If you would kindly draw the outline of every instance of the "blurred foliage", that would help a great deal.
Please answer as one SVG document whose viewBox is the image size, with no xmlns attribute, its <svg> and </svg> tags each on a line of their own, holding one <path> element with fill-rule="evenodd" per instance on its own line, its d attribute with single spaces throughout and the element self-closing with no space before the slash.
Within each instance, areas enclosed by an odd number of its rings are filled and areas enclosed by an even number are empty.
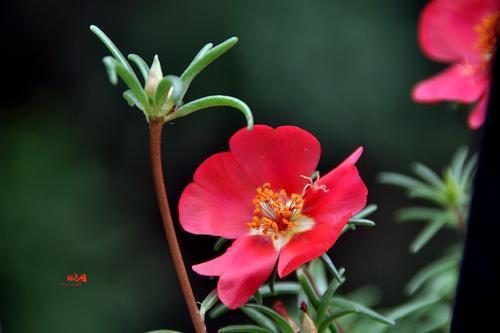
<svg viewBox="0 0 500 333">
<path fill-rule="evenodd" d="M 379 178 L 382 183 L 395 185 L 406 189 L 407 195 L 411 198 L 421 199 L 432 204 L 432 208 L 425 206 L 409 207 L 399 210 L 398 217 L 399 222 L 416 221 L 423 221 L 427 224 L 410 246 L 410 252 L 416 253 L 439 232 L 441 228 L 448 227 L 463 232 L 464 230 L 471 197 L 471 186 L 477 163 L 476 155 L 467 161 L 468 149 L 462 146 L 456 153 L 449 167 L 445 168 L 442 178 L 426 165 L 419 163 L 413 164 L 413 171 L 420 179 L 396 173 L 383 172 Z"/>
<path fill-rule="evenodd" d="M 456 153 L 449 166 L 444 169 L 441 177 L 430 168 L 420 163 L 414 163 L 413 171 L 419 179 L 396 173 L 382 173 L 379 178 L 381 182 L 398 186 L 406 190 L 408 197 L 420 200 L 435 206 L 431 208 L 425 206 L 412 207 L 400 209 L 398 213 L 398 218 L 400 222 L 413 221 L 420 221 L 427 224 L 410 246 L 410 251 L 415 254 L 445 226 L 455 229 L 459 233 L 463 233 L 468 212 L 471 195 L 471 185 L 475 172 L 477 161 L 476 155 L 467 159 L 468 149 L 461 147 Z M 390 328 L 382 327 L 374 328 L 370 322 L 359 320 L 344 323 L 350 332 L 387 332 L 402 333 L 413 332 L 417 333 L 448 332 L 451 321 L 452 307 L 457 281 L 462 249 L 462 245 L 449 248 L 444 256 L 426 265 L 410 279 L 405 288 L 406 294 L 410 297 L 409 301 L 384 312 L 390 318 L 396 321 L 396 325 Z M 368 297 L 361 294 L 362 299 Z"/>
<path fill-rule="evenodd" d="M 252 108 L 257 123 L 298 125 L 315 134 L 322 144 L 321 171 L 327 171 L 358 145 L 365 145 L 365 153 L 358 167 L 370 190 L 369 200 L 381 205 L 374 218 L 379 222 L 375 230 L 358 230 L 355 237 L 343 237 L 330 252 L 336 263 L 349 266 L 349 279 L 343 286 L 346 296 L 368 282 L 381 287 L 384 292 L 379 307 L 403 302 L 401 286 L 442 247 L 456 241 L 456 234 L 442 232 L 416 256 L 408 257 L 404 250 L 420 227 L 389 223 L 393 210 L 403 205 L 404 197 L 373 182 L 379 170 L 400 170 L 412 160 L 427 160 L 433 169 L 445 163 L 453 148 L 470 140 L 463 110 L 441 105 L 415 105 L 408 96 L 414 83 L 435 73 L 442 67 L 426 59 L 416 45 L 416 21 L 424 2 L 378 1 L 228 1 L 181 2 L 152 0 L 140 1 L 2 1 L 0 25 L 6 33 L 3 42 L 7 51 L 2 53 L 2 75 L 10 80 L 1 91 L 0 136 L 0 322 L 5 332 L 73 332 L 148 331 L 162 326 L 188 332 L 190 328 L 165 242 L 152 189 L 145 124 L 138 112 L 132 112 L 105 79 L 100 59 L 107 53 L 87 28 L 91 23 L 101 26 L 127 54 L 135 50 L 149 60 L 159 53 L 167 72 L 180 74 L 200 46 L 209 41 L 221 41 L 232 35 L 240 37 L 239 44 L 219 62 L 212 64 L 191 86 L 187 98 L 192 99 L 214 93 L 230 94 L 242 99 Z M 194 115 L 191 119 L 166 126 L 166 177 L 172 208 L 198 165 L 214 152 L 226 150 L 228 137 L 242 126 L 241 115 L 222 110 Z M 210 257 L 211 242 L 179 232 L 187 263 L 199 263 Z M 87 272 L 90 282 L 82 288 L 60 288 L 66 274 Z M 215 282 L 190 275 L 200 302 L 214 287 Z M 241 316 L 228 314 L 223 322 L 241 322 Z M 222 326 L 220 321 L 214 320 L 209 328 Z"/>
</svg>

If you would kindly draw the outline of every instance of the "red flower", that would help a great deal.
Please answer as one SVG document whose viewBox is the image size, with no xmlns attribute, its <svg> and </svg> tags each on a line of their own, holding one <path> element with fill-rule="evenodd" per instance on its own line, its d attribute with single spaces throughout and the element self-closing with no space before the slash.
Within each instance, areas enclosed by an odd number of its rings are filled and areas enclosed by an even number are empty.
<svg viewBox="0 0 500 333">
<path fill-rule="evenodd" d="M 425 8 L 420 19 L 419 28 L 419 40 L 424 53 L 434 60 L 451 63 L 450 67 L 437 75 L 417 84 L 412 93 L 414 101 L 421 102 L 455 101 L 463 103 L 472 103 L 477 102 L 468 119 L 469 126 L 474 129 L 480 127 L 484 122 L 488 97 L 490 78 L 490 64 L 495 51 L 497 38 L 500 33 L 500 0 L 432 0 Z"/>
<path fill-rule="evenodd" d="M 284 277 L 305 263 L 320 256 L 334 244 L 348 220 L 366 205 L 367 190 L 354 165 L 362 153 L 362 147 L 358 149 L 339 166 L 326 175 L 313 182 L 310 177 L 316 168 L 320 155 L 320 145 L 317 139 L 305 130 L 291 126 L 285 126 L 275 129 L 259 124 L 252 131 L 240 130 L 230 140 L 230 151 L 213 155 L 200 165 L 194 175 L 194 181 L 184 190 L 179 203 L 180 222 L 185 230 L 192 233 L 218 236 L 235 240 L 230 248 L 220 257 L 192 267 L 200 275 L 220 277 L 217 288 L 221 301 L 230 308 L 236 308 L 244 304 L 269 277 L 277 263 L 278 276 Z"/>
</svg>

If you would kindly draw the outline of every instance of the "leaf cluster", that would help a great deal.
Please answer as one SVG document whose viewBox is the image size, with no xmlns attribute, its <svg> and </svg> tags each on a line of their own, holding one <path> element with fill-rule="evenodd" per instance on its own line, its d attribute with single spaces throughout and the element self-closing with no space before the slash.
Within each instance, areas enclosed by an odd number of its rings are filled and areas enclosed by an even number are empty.
<svg viewBox="0 0 500 333">
<path fill-rule="evenodd" d="M 123 93 L 123 97 L 131 107 L 135 106 L 143 112 L 147 120 L 154 119 L 160 119 L 165 122 L 186 116 L 200 110 L 218 106 L 225 106 L 237 109 L 244 114 L 249 129 L 253 128 L 253 116 L 247 104 L 240 100 L 231 96 L 219 95 L 207 96 L 184 104 L 183 99 L 192 81 L 210 64 L 235 45 L 239 39 L 233 37 L 215 46 L 211 43 L 206 44 L 196 55 L 188 66 L 180 76 L 172 75 L 163 76 L 158 56 L 155 56 L 151 67 L 138 54 L 129 54 L 127 59 L 105 33 L 93 24 L 90 28 L 108 49 L 112 56 L 103 57 L 103 62 L 106 68 L 109 79 L 113 85 L 118 84 L 118 77 L 124 82 L 128 89 Z M 143 79 L 142 84 L 128 60 L 136 66 Z"/>
<path fill-rule="evenodd" d="M 415 221 L 424 221 L 426 225 L 410 245 L 410 250 L 413 254 L 419 251 L 443 228 L 452 228 L 459 231 L 463 231 L 467 215 L 471 194 L 471 185 L 477 161 L 476 155 L 468 159 L 468 148 L 462 147 L 457 152 L 453 158 L 449 167 L 445 168 L 441 176 L 425 165 L 420 163 L 414 163 L 412 170 L 415 176 L 409 176 L 397 173 L 389 172 L 382 173 L 379 178 L 382 183 L 394 185 L 405 189 L 409 197 L 419 199 L 430 204 L 425 206 L 413 206 L 400 209 L 396 217 L 400 222 Z"/>
</svg>

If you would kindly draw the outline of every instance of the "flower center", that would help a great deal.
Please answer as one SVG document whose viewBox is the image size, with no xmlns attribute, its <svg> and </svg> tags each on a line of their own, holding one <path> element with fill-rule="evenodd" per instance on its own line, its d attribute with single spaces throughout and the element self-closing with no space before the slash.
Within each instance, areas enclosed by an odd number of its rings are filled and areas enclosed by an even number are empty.
<svg viewBox="0 0 500 333">
<path fill-rule="evenodd" d="M 262 187 L 256 189 L 257 194 L 253 200 L 254 207 L 255 207 L 252 221 L 246 224 L 251 229 L 257 230 L 263 234 L 273 236 L 275 240 L 280 236 L 287 236 L 294 228 L 299 226 L 299 220 L 302 216 L 301 212 L 304 202 L 303 196 L 295 193 L 288 195 L 284 188 L 277 192 L 273 191 L 269 183 L 265 183 Z"/>
<path fill-rule="evenodd" d="M 475 27 L 475 31 L 478 33 L 479 37 L 476 47 L 479 49 L 482 54 L 483 60 L 485 62 L 489 62 L 493 56 L 496 46 L 497 38 L 500 34 L 500 11 L 486 15 L 479 24 Z"/>
</svg>

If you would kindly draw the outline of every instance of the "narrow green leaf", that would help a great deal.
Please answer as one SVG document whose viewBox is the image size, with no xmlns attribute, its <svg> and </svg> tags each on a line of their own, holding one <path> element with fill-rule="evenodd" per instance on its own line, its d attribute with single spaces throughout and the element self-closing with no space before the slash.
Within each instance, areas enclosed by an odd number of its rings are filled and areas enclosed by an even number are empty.
<svg viewBox="0 0 500 333">
<path fill-rule="evenodd" d="M 278 331 L 276 327 L 272 321 L 267 317 L 258 311 L 254 309 L 253 309 L 245 306 L 240 308 L 242 312 L 255 322 L 261 327 L 265 328 L 274 333 L 278 333 Z"/>
<path fill-rule="evenodd" d="M 181 333 L 183 332 L 171 330 L 166 330 L 160 329 L 162 330 L 157 330 L 145 332 L 146 333 Z"/>
<path fill-rule="evenodd" d="M 320 259 L 315 259 L 308 264 L 308 268 L 307 268 L 311 275 L 314 279 L 317 287 L 320 294 L 323 294 L 328 289 L 328 285 L 329 285 L 326 273 L 325 266 L 324 262 Z"/>
<path fill-rule="evenodd" d="M 166 101 L 171 100 L 173 105 L 178 104 L 183 88 L 183 84 L 182 80 L 178 77 L 173 75 L 166 75 L 160 82 L 157 87 L 154 102 L 156 107 L 162 106 Z"/>
<path fill-rule="evenodd" d="M 366 285 L 359 288 L 349 292 L 349 293 L 343 297 L 359 303 L 365 304 L 363 305 L 370 307 L 378 304 L 381 298 L 381 291 L 379 288 L 372 285 Z"/>
<path fill-rule="evenodd" d="M 214 245 L 213 248 L 214 251 L 219 251 L 228 241 L 228 239 L 222 238 L 222 237 L 218 239 Z"/>
<path fill-rule="evenodd" d="M 462 173 L 467 156 L 468 152 L 468 148 L 464 146 L 465 147 L 460 147 L 455 154 L 452 160 L 451 165 L 451 169 L 455 178 L 455 179 L 459 180 L 458 179 L 462 178 Z"/>
<path fill-rule="evenodd" d="M 320 333 L 326 332 L 326 331 L 333 322 L 338 319 L 347 315 L 355 313 L 351 310 L 341 310 L 327 317 L 320 325 L 318 331 Z"/>
<path fill-rule="evenodd" d="M 100 29 L 96 26 L 91 24 L 90 29 L 103 43 L 108 49 L 112 55 L 116 58 L 117 61 L 123 65 L 125 69 L 129 71 L 131 75 L 135 76 L 135 74 L 133 70 L 124 56 L 121 52 L 106 34 Z"/>
<path fill-rule="evenodd" d="M 399 306 L 392 310 L 388 315 L 389 318 L 395 321 L 401 320 L 402 319 L 431 306 L 439 302 L 440 298 L 433 297 L 431 298 L 417 299 L 417 300 L 409 302 Z"/>
<path fill-rule="evenodd" d="M 217 290 L 215 289 L 211 292 L 210 292 L 202 302 L 200 306 L 200 314 L 203 320 L 205 320 L 205 316 L 208 311 L 217 303 L 219 299 L 217 294 Z"/>
<path fill-rule="evenodd" d="M 451 269 L 458 270 L 459 256 L 451 257 L 453 256 L 448 256 L 429 265 L 425 267 L 416 274 L 408 283 L 405 289 L 407 293 L 411 295 L 421 288 L 422 285 L 435 276 L 439 275 L 446 271 Z"/>
<path fill-rule="evenodd" d="M 299 284 L 295 282 L 276 282 L 274 285 L 274 293 L 272 292 L 270 287 L 269 285 L 265 285 L 259 288 L 259 292 L 261 293 L 263 297 L 283 295 L 297 295 L 300 291 L 300 284 Z"/>
<path fill-rule="evenodd" d="M 267 329 L 258 326 L 252 325 L 231 325 L 233 326 L 229 326 L 219 329 L 218 332 L 221 333 L 267 333 L 271 332 Z"/>
<path fill-rule="evenodd" d="M 206 43 L 200 50 L 194 58 L 190 64 L 190 66 L 196 61 L 206 54 L 213 46 L 213 44 L 211 43 Z"/>
<path fill-rule="evenodd" d="M 426 199 L 436 203 L 442 205 L 447 203 L 447 199 L 443 194 L 443 192 L 435 189 L 430 188 L 426 186 L 421 186 L 423 187 L 415 187 L 409 190 L 407 195 L 411 198 L 415 198 Z"/>
<path fill-rule="evenodd" d="M 143 75 L 144 82 L 146 82 L 148 78 L 149 74 L 149 67 L 145 61 L 139 56 L 135 54 L 129 54 L 128 57 L 128 59 L 132 61 L 137 67 L 141 73 L 142 77 Z"/>
<path fill-rule="evenodd" d="M 345 233 L 350 230 L 354 231 L 356 230 L 356 226 L 355 224 L 351 224 L 347 223 L 349 224 L 344 225 L 343 230 L 342 228 L 341 235 L 343 235 Z"/>
<path fill-rule="evenodd" d="M 395 323 L 393 319 L 388 318 L 361 304 L 339 297 L 334 297 L 331 301 L 332 306 L 340 308 L 346 310 L 350 310 L 357 314 L 387 325 L 394 325 Z"/>
<path fill-rule="evenodd" d="M 431 169 L 425 165 L 420 163 L 414 163 L 413 167 L 413 171 L 419 176 L 430 184 L 434 186 L 439 188 L 443 188 L 444 187 L 444 183 L 440 177 Z"/>
<path fill-rule="evenodd" d="M 450 332 L 451 316 L 451 311 L 447 311 L 447 314 L 438 315 L 434 315 L 430 318 L 419 325 L 417 329 L 421 333 L 425 333 L 446 332 Z"/>
<path fill-rule="evenodd" d="M 126 100 L 130 107 L 132 107 L 136 105 L 137 100 L 135 97 L 135 96 L 131 90 L 126 90 L 123 94 L 124 99 Z"/>
<path fill-rule="evenodd" d="M 394 185 L 402 187 L 409 189 L 417 187 L 429 187 L 422 182 L 416 179 L 402 174 L 390 172 L 384 172 L 379 174 L 379 181 L 382 183 Z"/>
<path fill-rule="evenodd" d="M 118 82 L 118 78 L 115 67 L 116 59 L 111 56 L 107 56 L 103 58 L 103 62 L 105 66 L 108 77 L 110 81 L 115 86 Z"/>
<path fill-rule="evenodd" d="M 423 246 L 429 242 L 432 237 L 436 235 L 439 230 L 445 225 L 446 219 L 440 218 L 428 224 L 415 239 L 411 244 L 409 249 L 411 253 L 417 253 Z"/>
<path fill-rule="evenodd" d="M 353 216 L 353 218 L 355 218 L 359 219 L 364 218 L 375 212 L 378 208 L 379 207 L 375 204 L 372 204 L 368 205 L 362 210 Z"/>
<path fill-rule="evenodd" d="M 129 106 L 133 107 L 134 105 L 138 107 L 140 110 L 144 111 L 144 109 L 143 105 L 139 102 L 134 94 L 131 90 L 126 90 L 123 94 L 124 99 L 126 100 Z"/>
<path fill-rule="evenodd" d="M 328 307 L 335 292 L 338 288 L 345 280 L 345 279 L 341 280 L 340 282 L 335 279 L 332 279 L 331 283 L 329 285 L 327 291 L 322 295 L 320 303 L 317 309 L 316 320 L 315 319 L 316 325 L 317 327 L 321 326 L 327 314 Z"/>
<path fill-rule="evenodd" d="M 287 320 L 278 313 L 272 309 L 268 307 L 263 305 L 253 304 L 247 304 L 245 307 L 254 309 L 262 313 L 272 319 L 278 328 L 284 333 L 295 333 L 293 329 L 290 325 Z"/>
<path fill-rule="evenodd" d="M 218 318 L 219 317 L 229 311 L 229 309 L 222 303 L 215 305 L 209 313 L 209 317 L 212 319 Z"/>
<path fill-rule="evenodd" d="M 195 58 L 183 73 L 182 72 L 181 78 L 185 85 L 185 91 L 187 89 L 194 78 L 206 67 L 236 44 L 238 40 L 236 37 L 232 37 L 212 48 L 211 49 L 210 44 L 205 45 L 198 53 Z"/>
<path fill-rule="evenodd" d="M 299 283 L 293 282 L 275 282 L 275 295 L 272 294 L 268 285 L 264 285 L 258 289 L 263 297 L 275 296 L 286 295 L 297 295 L 301 291 L 301 287 Z M 229 311 L 229 310 L 224 304 L 220 303 L 213 307 L 209 314 L 210 318 L 214 319 L 220 316 Z"/>
<path fill-rule="evenodd" d="M 343 277 L 339 270 L 337 270 L 337 269 L 333 263 L 333 262 L 326 252 L 321 257 L 321 259 L 325 262 L 326 266 L 326 267 L 329 271 L 335 278 L 338 282 L 342 281 Z"/>
<path fill-rule="evenodd" d="M 276 291 L 275 288 L 277 272 L 278 267 L 278 263 L 276 263 L 271 274 L 269 279 L 268 282 L 269 289 L 272 295 L 274 296 Z"/>
<path fill-rule="evenodd" d="M 319 296 L 316 291 L 313 285 L 311 280 L 309 278 L 305 273 L 303 268 L 299 268 L 296 272 L 296 275 L 299 282 L 302 287 L 302 289 L 306 295 L 308 300 L 308 304 L 310 304 L 315 310 L 319 306 L 320 302 Z"/>
<path fill-rule="evenodd" d="M 397 219 L 401 222 L 409 221 L 414 220 L 420 220 L 424 221 L 433 220 L 437 218 L 443 214 L 443 210 L 434 208 L 420 207 L 407 207 L 399 210 L 397 214 Z"/>
<path fill-rule="evenodd" d="M 147 97 L 142 87 L 136 77 L 129 72 L 121 63 L 119 63 L 114 59 L 106 57 L 107 66 L 113 66 L 115 70 L 119 77 L 120 77 L 133 93 L 140 104 L 145 107 L 148 105 Z"/>
<path fill-rule="evenodd" d="M 375 222 L 372 221 L 367 219 L 359 218 L 351 218 L 348 223 L 353 225 L 358 226 L 372 227 L 376 225 Z"/>
<path fill-rule="evenodd" d="M 169 121 L 182 117 L 184 117 L 194 112 L 204 109 L 212 107 L 222 106 L 226 106 L 234 108 L 242 112 L 247 120 L 247 127 L 250 131 L 253 127 L 253 116 L 251 111 L 247 104 L 240 100 L 233 97 L 220 95 L 215 95 L 213 96 L 209 96 L 198 99 L 181 106 L 174 112 L 169 115 L 166 120 Z"/>
<path fill-rule="evenodd" d="M 263 303 L 262 295 L 259 291 L 258 289 L 253 296 L 255 300 L 257 303 L 258 304 L 262 305 Z"/>
<path fill-rule="evenodd" d="M 460 180 L 461 187 L 465 189 L 467 191 L 473 179 L 473 176 L 475 173 L 476 168 L 477 164 L 477 155 L 475 155 L 467 161 L 463 170 L 461 179 Z"/>
</svg>

